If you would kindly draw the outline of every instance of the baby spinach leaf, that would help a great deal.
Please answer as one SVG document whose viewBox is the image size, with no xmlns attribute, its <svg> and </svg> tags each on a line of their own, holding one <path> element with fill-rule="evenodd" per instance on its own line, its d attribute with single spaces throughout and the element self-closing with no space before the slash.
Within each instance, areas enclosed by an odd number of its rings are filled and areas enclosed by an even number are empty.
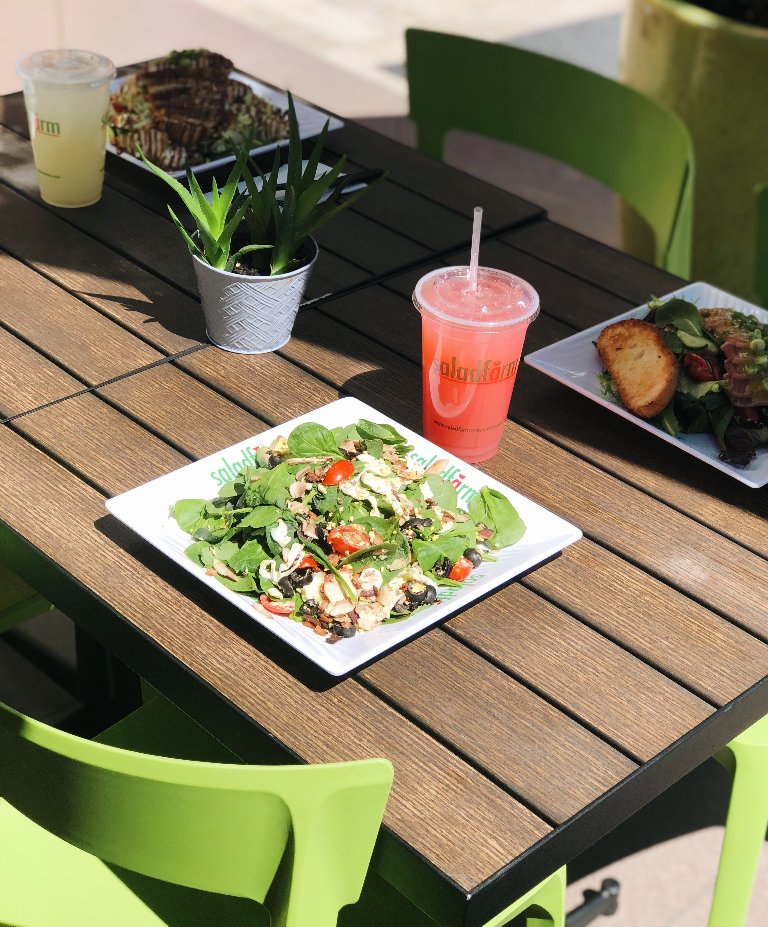
<svg viewBox="0 0 768 927">
<path fill-rule="evenodd" d="M 682 341 L 684 346 L 690 339 L 696 339 L 688 346 L 703 347 L 707 344 L 712 350 L 719 351 L 718 346 L 704 329 L 703 320 L 696 306 L 691 302 L 678 298 L 671 298 L 656 310 L 654 320 L 656 326 L 663 329 L 668 327 L 674 329 L 678 336 L 678 341 Z M 671 349 L 675 350 L 673 346 L 669 345 Z"/>
<path fill-rule="evenodd" d="M 239 545 L 232 541 L 223 541 L 211 549 L 212 556 L 223 563 L 228 563 L 231 557 L 235 556 L 239 550 Z"/>
<path fill-rule="evenodd" d="M 365 441 L 365 446 L 367 453 L 376 458 L 379 459 L 383 456 L 383 452 L 384 442 L 380 439 L 374 438 L 370 438 Z"/>
<path fill-rule="evenodd" d="M 482 523 L 494 533 L 487 543 L 492 549 L 499 549 L 516 543 L 525 533 L 526 527 L 516 510 L 505 496 L 499 492 L 488 487 L 483 487 L 480 491 L 472 500 L 469 507 L 469 514 L 476 523 Z"/>
<path fill-rule="evenodd" d="M 466 534 L 455 534 L 451 531 L 447 533 L 435 536 L 428 540 L 415 539 L 412 543 L 413 552 L 422 570 L 427 571 L 432 569 L 438 561 L 447 558 L 453 563 L 461 556 L 470 544 Z"/>
<path fill-rule="evenodd" d="M 306 457 L 325 456 L 338 457 L 342 456 L 332 432 L 323 426 L 312 422 L 299 425 L 292 431 L 288 438 L 288 447 L 293 457 Z"/>
<path fill-rule="evenodd" d="M 205 565 L 201 557 L 204 551 L 211 549 L 209 543 L 205 541 L 196 541 L 185 549 L 184 554 L 199 566 L 203 566 Z"/>
<path fill-rule="evenodd" d="M 458 497 L 456 489 L 452 484 L 436 474 L 431 474 L 426 477 L 426 481 L 432 494 L 433 499 L 440 508 L 453 512 L 458 511 Z"/>
<path fill-rule="evenodd" d="M 259 481 L 259 485 L 264 502 L 270 505 L 284 507 L 289 497 L 289 487 L 294 482 L 295 476 L 292 468 L 286 463 L 281 463 L 276 467 L 266 472 Z"/>
<path fill-rule="evenodd" d="M 357 430 L 361 438 L 365 441 L 372 439 L 376 439 L 380 440 L 385 444 L 397 446 L 401 454 L 405 448 L 411 450 L 405 439 L 392 425 L 384 423 L 376 423 L 366 420 L 360 420 L 357 424 Z"/>
<path fill-rule="evenodd" d="M 273 505 L 262 505 L 256 507 L 239 522 L 238 528 L 243 528 L 248 527 L 254 529 L 262 528 L 271 525 L 275 525 L 282 516 L 282 510 Z"/>
<path fill-rule="evenodd" d="M 345 427 L 336 427 L 332 429 L 332 434 L 337 447 L 341 445 L 345 441 L 349 440 L 356 441 L 360 439 L 360 437 L 354 424 L 352 424 Z"/>
<path fill-rule="evenodd" d="M 182 499 L 172 505 L 170 511 L 181 529 L 187 533 L 193 534 L 196 528 L 204 519 L 204 513 L 208 504 L 208 500 L 198 499 Z"/>
<path fill-rule="evenodd" d="M 229 578 L 216 573 L 215 578 L 231 591 L 244 593 L 256 591 L 258 588 L 257 584 L 253 576 L 248 575 L 240 577 L 236 580 L 232 580 Z"/>
<path fill-rule="evenodd" d="M 239 574 L 257 574 L 259 565 L 265 560 L 268 559 L 268 555 L 259 542 L 255 540 L 251 540 L 244 543 L 237 552 L 228 558 L 228 565 L 235 572 Z"/>
</svg>

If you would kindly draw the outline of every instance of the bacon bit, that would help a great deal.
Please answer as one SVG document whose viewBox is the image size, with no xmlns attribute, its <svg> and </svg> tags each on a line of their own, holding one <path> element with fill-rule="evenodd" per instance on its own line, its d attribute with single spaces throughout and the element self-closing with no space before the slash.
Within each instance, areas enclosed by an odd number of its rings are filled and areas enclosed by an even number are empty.
<svg viewBox="0 0 768 927">
<path fill-rule="evenodd" d="M 331 632 L 327 638 L 327 643 L 334 644 L 343 639 L 340 635 Z"/>
<path fill-rule="evenodd" d="M 302 621 L 302 625 L 309 628 L 313 629 L 318 626 L 319 622 L 315 618 L 308 617 Z"/>
<path fill-rule="evenodd" d="M 318 625 L 313 628 L 315 634 L 317 634 L 320 636 L 325 636 L 329 633 L 325 628 L 320 625 Z"/>
<path fill-rule="evenodd" d="M 491 529 L 488 528 L 483 525 L 477 532 L 478 536 L 486 540 L 490 539 L 494 533 Z"/>
</svg>

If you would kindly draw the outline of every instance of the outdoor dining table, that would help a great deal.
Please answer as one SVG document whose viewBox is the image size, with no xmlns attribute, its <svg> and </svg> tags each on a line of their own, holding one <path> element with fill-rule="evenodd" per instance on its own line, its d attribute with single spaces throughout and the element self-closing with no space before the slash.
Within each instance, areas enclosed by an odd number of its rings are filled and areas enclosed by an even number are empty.
<svg viewBox="0 0 768 927">
<path fill-rule="evenodd" d="M 250 762 L 258 762 L 253 733 L 264 732 L 295 760 L 317 764 L 380 755 L 393 760 L 395 780 L 372 865 L 443 924 L 476 927 L 626 819 L 768 711 L 768 540 L 765 490 L 752 490 L 529 368 L 520 371 L 500 452 L 480 468 L 581 528 L 585 537 L 550 562 L 340 682 L 312 669 L 277 639 L 107 514 L 104 500 L 348 394 L 416 431 L 421 427 L 420 326 L 410 298 L 416 279 L 438 265 L 467 262 L 473 206 L 485 207 L 481 263 L 519 273 L 541 293 L 541 314 L 528 331 L 526 350 L 535 350 L 678 287 L 679 279 L 549 221 L 543 209 L 348 121 L 327 140 L 331 155 L 346 153 L 352 166 L 388 169 L 388 177 L 318 234 L 321 254 L 291 340 L 274 354 L 229 354 L 207 343 L 189 254 L 167 215 L 165 191 L 152 175 L 109 154 L 103 200 L 87 209 L 55 209 L 39 198 L 20 94 L 0 98 L 0 455 L 0 553 L 106 648 Z"/>
</svg>

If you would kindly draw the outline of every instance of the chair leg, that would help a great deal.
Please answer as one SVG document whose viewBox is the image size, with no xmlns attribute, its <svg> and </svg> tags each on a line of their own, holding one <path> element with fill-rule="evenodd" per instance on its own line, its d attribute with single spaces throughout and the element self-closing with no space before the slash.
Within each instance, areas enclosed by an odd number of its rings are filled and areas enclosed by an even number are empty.
<svg viewBox="0 0 768 927">
<path fill-rule="evenodd" d="M 708 927 L 743 927 L 749 906 L 758 861 L 768 826 L 768 776 L 766 772 L 766 752 L 754 749 L 739 751 L 726 823 L 723 844 Z"/>
</svg>

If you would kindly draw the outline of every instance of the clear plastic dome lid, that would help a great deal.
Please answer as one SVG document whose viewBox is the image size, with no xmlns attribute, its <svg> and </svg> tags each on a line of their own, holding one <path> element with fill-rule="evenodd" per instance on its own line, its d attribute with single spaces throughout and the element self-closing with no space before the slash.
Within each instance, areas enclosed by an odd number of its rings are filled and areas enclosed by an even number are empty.
<svg viewBox="0 0 768 927">
<path fill-rule="evenodd" d="M 421 313 L 451 324 L 469 328 L 502 329 L 530 322 L 537 316 L 539 309 L 539 298 L 535 289 L 523 279 L 505 271 L 484 267 L 478 267 L 477 288 L 473 290 L 470 281 L 470 269 L 466 265 L 438 269 L 426 275 L 417 283 L 413 298 L 414 304 Z"/>
<path fill-rule="evenodd" d="M 22 79 L 56 85 L 94 85 L 110 80 L 115 74 L 115 67 L 111 60 L 102 55 L 84 50 L 64 49 L 55 49 L 36 52 L 21 60 L 17 66 L 17 71 Z"/>
</svg>

